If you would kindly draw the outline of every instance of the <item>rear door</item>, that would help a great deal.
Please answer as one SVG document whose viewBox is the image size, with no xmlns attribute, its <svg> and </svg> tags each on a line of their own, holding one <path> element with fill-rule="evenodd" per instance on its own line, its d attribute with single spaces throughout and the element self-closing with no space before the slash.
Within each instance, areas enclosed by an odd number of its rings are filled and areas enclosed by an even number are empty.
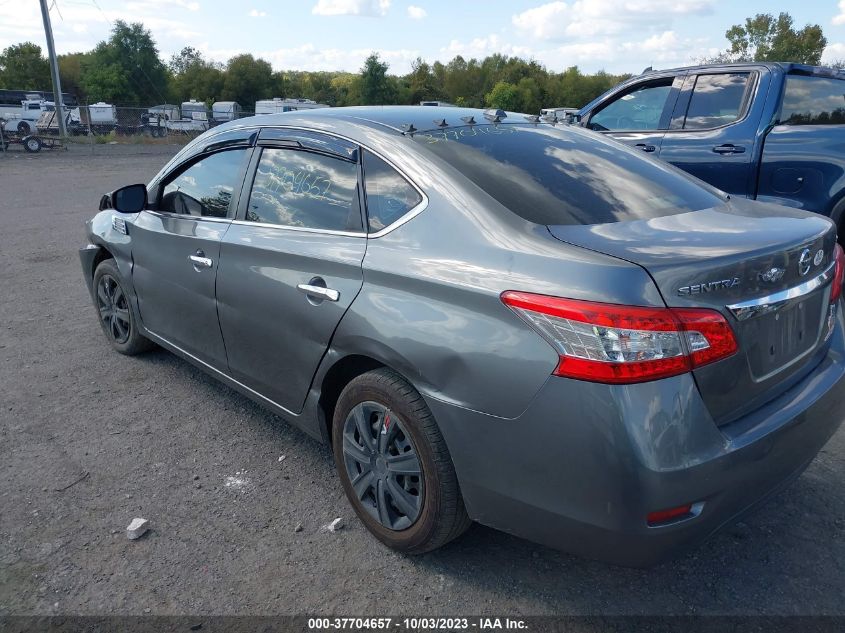
<svg viewBox="0 0 845 633">
<path fill-rule="evenodd" d="M 230 225 L 251 149 L 243 146 L 202 153 L 179 167 L 154 188 L 151 209 L 143 211 L 129 230 L 132 241 L 133 268 L 132 273 L 140 314 L 145 327 L 154 334 L 218 369 L 226 368 L 226 354 L 217 319 L 215 284 L 219 261 L 221 239 Z"/>
<path fill-rule="evenodd" d="M 659 151 L 660 158 L 733 195 L 753 197 L 755 192 L 755 158 L 759 124 L 770 79 L 769 75 L 750 70 L 733 72 L 702 73 L 688 76 Z M 762 98 L 754 99 L 754 94 L 761 94 Z"/>
<path fill-rule="evenodd" d="M 665 132 L 669 125 L 671 117 L 683 80 L 682 76 L 669 75 L 656 78 L 651 78 L 627 87 L 593 110 L 587 117 L 586 127 L 632 146 L 650 155 L 658 156 Z"/>
<path fill-rule="evenodd" d="M 360 151 L 356 145 L 328 135 L 291 130 L 266 128 L 260 132 L 256 153 L 252 159 L 236 219 L 222 240 L 217 285 L 217 304 L 220 326 L 228 354 L 229 372 L 233 377 L 293 413 L 301 412 L 311 380 L 339 321 L 363 285 L 362 266 L 367 240 L 363 222 L 360 185 Z"/>
</svg>

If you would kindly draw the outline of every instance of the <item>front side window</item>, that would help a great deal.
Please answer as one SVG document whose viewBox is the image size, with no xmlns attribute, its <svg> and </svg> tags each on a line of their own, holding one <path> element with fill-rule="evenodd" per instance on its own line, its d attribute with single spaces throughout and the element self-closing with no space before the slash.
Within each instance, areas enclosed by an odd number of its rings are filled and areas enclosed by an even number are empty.
<svg viewBox="0 0 845 633">
<path fill-rule="evenodd" d="M 360 232 L 362 228 L 358 191 L 358 165 L 354 162 L 307 151 L 276 148 L 264 148 L 255 175 L 246 215 L 248 221 L 294 227 L 341 231 Z"/>
<path fill-rule="evenodd" d="M 235 149 L 210 155 L 194 163 L 175 177 L 165 183 L 158 207 L 159 211 L 191 216 L 224 218 L 232 216 L 232 200 L 235 188 L 240 186 L 239 178 L 246 151 L 245 149 Z"/>
<path fill-rule="evenodd" d="M 638 86 L 622 95 L 594 114 L 590 119 L 588 127 L 597 131 L 620 130 L 658 130 L 672 89 L 673 78 L 669 77 L 658 81 Z"/>
<path fill-rule="evenodd" d="M 787 78 L 780 122 L 791 125 L 829 125 L 845 123 L 845 80 L 817 77 L 810 77 L 790 74 Z"/>
<path fill-rule="evenodd" d="M 740 117 L 750 75 L 746 73 L 731 73 L 725 74 L 699 75 L 696 80 L 685 120 L 684 129 L 711 129 L 732 123 Z"/>
<path fill-rule="evenodd" d="M 422 202 L 422 196 L 405 178 L 383 160 L 369 152 L 365 152 L 363 156 L 364 178 L 367 206 L 369 231 L 373 233 L 382 230 L 406 214 Z"/>
</svg>

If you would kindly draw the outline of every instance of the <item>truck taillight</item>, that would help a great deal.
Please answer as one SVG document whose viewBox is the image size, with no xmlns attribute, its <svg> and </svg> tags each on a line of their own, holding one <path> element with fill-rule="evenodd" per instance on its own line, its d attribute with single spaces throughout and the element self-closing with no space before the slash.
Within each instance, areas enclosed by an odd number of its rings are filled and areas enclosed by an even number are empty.
<svg viewBox="0 0 845 633">
<path fill-rule="evenodd" d="M 717 311 L 705 309 L 654 308 L 582 301 L 507 290 L 500 298 L 556 349 L 560 360 L 553 374 L 588 381 L 617 384 L 642 382 L 677 375 L 730 356 L 736 352 L 737 344 L 733 331 L 724 317 Z"/>
<path fill-rule="evenodd" d="M 841 297 L 843 280 L 845 280 L 845 254 L 841 245 L 836 244 L 834 251 L 835 269 L 830 298 L 830 302 L 834 303 Z"/>
</svg>

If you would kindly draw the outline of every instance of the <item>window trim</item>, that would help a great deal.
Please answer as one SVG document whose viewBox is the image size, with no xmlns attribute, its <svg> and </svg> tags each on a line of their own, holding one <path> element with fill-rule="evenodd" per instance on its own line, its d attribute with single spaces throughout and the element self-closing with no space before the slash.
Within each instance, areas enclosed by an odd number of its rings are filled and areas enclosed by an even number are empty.
<svg viewBox="0 0 845 633">
<path fill-rule="evenodd" d="M 746 70 L 691 73 L 687 77 L 687 81 L 693 80 L 688 89 L 685 85 L 682 89 L 686 94 L 677 101 L 675 108 L 682 107 L 682 112 L 673 112 L 671 121 L 681 120 L 681 127 L 667 129 L 666 133 L 684 133 L 689 134 L 702 133 L 724 129 L 745 122 L 750 113 L 754 95 L 759 83 L 759 71 L 752 69 Z M 689 129 L 685 128 L 686 121 L 693 94 L 699 77 L 710 75 L 730 75 L 733 74 L 749 74 L 749 79 L 740 106 L 740 113 L 738 117 L 729 123 L 714 127 Z"/>
<path fill-rule="evenodd" d="M 368 219 L 369 215 L 366 205 L 366 195 L 363 196 L 362 204 L 364 228 L 361 232 L 353 232 L 305 227 L 297 227 L 275 224 L 252 222 L 246 220 L 243 216 L 241 207 L 244 202 L 248 203 L 249 196 L 257 167 L 257 162 L 261 152 L 255 152 L 251 158 L 244 179 L 237 209 L 232 223 L 241 226 L 255 226 L 274 229 L 351 237 L 357 237 L 377 239 L 386 235 L 413 219 L 428 207 L 429 199 L 425 192 L 401 169 L 381 152 L 372 149 L 368 146 L 352 138 L 337 133 L 311 129 L 306 127 L 280 125 L 278 126 L 262 126 L 262 129 L 283 129 L 322 134 L 355 144 L 360 148 L 371 153 L 381 159 L 400 174 L 421 195 L 421 202 L 389 225 L 377 232 L 371 234 L 367 231 L 369 224 Z M 361 167 L 363 153 L 359 151 L 358 166 L 359 164 L 360 191 L 364 194 L 363 174 Z M 251 175 L 251 179 L 247 192 L 247 181 Z"/>
<path fill-rule="evenodd" d="M 388 232 L 394 227 L 410 220 L 424 209 L 421 209 L 415 213 L 416 209 L 425 203 L 427 207 L 427 198 L 420 188 L 392 163 L 375 152 L 371 152 L 368 148 L 362 148 L 360 159 L 360 170 L 365 212 L 365 230 L 369 236 L 376 238 L 380 237 Z M 420 195 L 420 202 L 411 208 L 391 223 L 378 231 L 369 233 L 369 209 L 367 200 L 366 181 L 366 174 L 363 164 L 365 151 L 370 153 L 384 162 L 392 169 L 408 184 Z M 410 216 L 413 212 L 414 216 Z M 408 215 L 407 219 L 403 220 Z"/>
<path fill-rule="evenodd" d="M 230 203 L 230 209 L 226 217 L 221 218 L 216 216 L 194 216 L 156 209 L 144 209 L 144 211 L 163 218 L 171 218 L 190 219 L 194 221 L 208 221 L 224 223 L 232 223 L 237 216 L 243 189 L 243 183 L 253 158 L 254 148 L 246 145 L 238 145 L 234 146 L 224 146 L 208 152 L 204 149 L 182 162 L 155 183 L 155 207 L 160 204 L 163 193 L 164 187 L 197 163 L 211 156 L 230 151 L 245 150 L 245 154 L 238 172 L 233 189 L 233 198 L 236 193 L 238 197 Z"/>
</svg>

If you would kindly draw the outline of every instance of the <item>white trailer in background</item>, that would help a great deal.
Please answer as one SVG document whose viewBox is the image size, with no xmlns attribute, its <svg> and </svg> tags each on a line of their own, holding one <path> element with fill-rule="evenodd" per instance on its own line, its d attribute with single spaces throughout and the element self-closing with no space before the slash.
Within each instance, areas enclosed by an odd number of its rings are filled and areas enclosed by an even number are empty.
<svg viewBox="0 0 845 633">
<path fill-rule="evenodd" d="M 32 94 L 27 94 L 27 99 L 23 100 L 16 106 L 6 105 L 0 107 L 0 118 L 5 119 L 4 129 L 9 132 L 15 132 L 26 135 L 36 130 L 35 122 L 39 119 L 44 108 L 45 100 L 38 94 L 34 93 Z"/>
<path fill-rule="evenodd" d="M 277 114 L 291 111 L 331 107 L 325 104 L 320 104 L 312 100 L 304 99 L 293 99 L 287 98 L 283 99 L 278 97 L 271 99 L 257 101 L 255 105 L 255 115 L 272 114 Z"/>
<path fill-rule="evenodd" d="M 212 125 L 214 125 L 240 118 L 241 114 L 241 107 L 237 102 L 231 101 L 219 101 L 212 104 L 212 115 L 211 119 Z"/>
<path fill-rule="evenodd" d="M 88 106 L 88 124 L 93 134 L 107 134 L 114 130 L 117 126 L 118 122 L 116 106 L 103 102 L 99 102 Z"/>
</svg>

